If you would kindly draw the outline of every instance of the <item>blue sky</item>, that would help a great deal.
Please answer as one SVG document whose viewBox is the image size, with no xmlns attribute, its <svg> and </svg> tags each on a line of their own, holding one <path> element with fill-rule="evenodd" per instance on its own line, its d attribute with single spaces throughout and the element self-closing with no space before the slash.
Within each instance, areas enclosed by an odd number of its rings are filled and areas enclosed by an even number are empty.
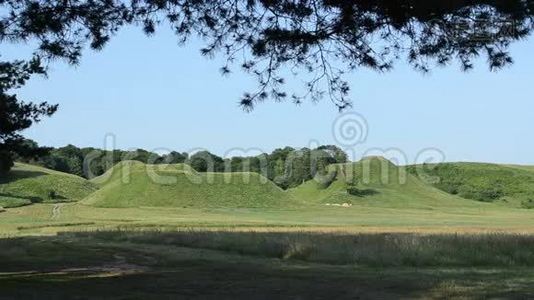
<svg viewBox="0 0 534 300">
<path fill-rule="evenodd" d="M 26 131 L 25 135 L 46 146 L 62 146 L 70 143 L 79 146 L 104 147 L 105 134 L 113 134 L 117 148 L 125 149 L 138 147 L 150 150 L 170 149 L 182 151 L 205 148 L 222 156 L 233 148 L 258 148 L 267 152 L 282 146 L 304 147 L 317 142 L 323 144 L 336 143 L 332 133 L 332 126 L 339 113 L 327 98 L 318 104 L 306 102 L 299 106 L 288 103 L 265 103 L 257 106 L 253 113 L 245 113 L 236 105 L 242 93 L 255 87 L 255 81 L 247 75 L 237 71 L 228 77 L 222 77 L 218 71 L 222 61 L 206 59 L 199 54 L 200 43 L 193 42 L 179 48 L 172 33 L 163 30 L 148 39 L 137 29 L 122 30 L 101 52 L 86 51 L 80 65 L 75 67 L 59 62 L 52 64 L 48 79 L 35 78 L 25 87 L 17 92 L 23 99 L 48 101 L 61 104 L 57 114 Z M 379 74 L 362 69 L 348 76 L 354 101 L 353 110 L 365 117 L 369 128 L 367 140 L 353 148 L 355 159 L 374 148 L 383 149 L 395 148 L 404 152 L 409 163 L 414 161 L 419 152 L 430 147 L 439 149 L 448 161 L 479 161 L 526 164 L 534 164 L 534 141 L 532 133 L 534 126 L 534 61 L 531 56 L 534 40 L 530 40 L 512 45 L 511 51 L 516 62 L 513 66 L 496 73 L 489 72 L 483 61 L 478 62 L 476 70 L 463 74 L 456 65 L 441 69 L 436 69 L 429 75 L 422 75 L 401 62 L 389 73 Z M 2 47 L 4 58 L 12 58 L 28 52 L 21 45 Z M 288 81 L 289 90 L 300 85 L 301 80 L 295 78 Z"/>
</svg>

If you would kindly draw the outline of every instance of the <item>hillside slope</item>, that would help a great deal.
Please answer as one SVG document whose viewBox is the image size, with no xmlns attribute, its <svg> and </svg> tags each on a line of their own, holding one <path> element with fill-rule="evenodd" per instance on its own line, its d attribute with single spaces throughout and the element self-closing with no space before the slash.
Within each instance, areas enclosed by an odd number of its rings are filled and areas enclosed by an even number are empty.
<svg viewBox="0 0 534 300">
<path fill-rule="evenodd" d="M 297 204 L 290 196 L 270 181 L 256 173 L 199 173 L 193 170 L 187 165 L 182 164 L 168 165 L 147 165 L 143 163 L 134 161 L 126 161 L 118 164 L 103 175 L 94 179 L 93 182 L 98 184 L 102 187 L 83 201 L 84 204 L 102 207 L 207 207 L 283 207 Z"/>
<path fill-rule="evenodd" d="M 296 188 L 290 190 L 291 194 L 297 199 L 310 203 L 323 204 L 341 204 L 345 203 L 363 206 L 375 206 L 397 208 L 414 208 L 453 207 L 476 207 L 484 204 L 451 195 L 433 187 L 407 172 L 405 167 L 399 167 L 382 157 L 368 157 L 354 163 L 331 165 L 330 170 L 331 174 L 335 174 L 335 178 L 328 186 L 314 179 L 307 182 Z M 347 181 L 351 182 L 349 174 L 354 174 L 357 184 L 358 195 L 350 195 L 347 190 Z"/>
<path fill-rule="evenodd" d="M 481 163 L 471 163 L 462 162 L 458 163 L 446 163 L 425 166 L 424 173 L 435 178 L 433 184 L 436 187 L 450 194 L 457 195 L 464 198 L 487 202 L 493 202 L 508 206 L 528 208 L 534 208 L 534 167 L 530 166 L 504 165 Z M 412 166 L 408 168 L 412 174 L 417 166 Z"/>
<path fill-rule="evenodd" d="M 60 172 L 36 166 L 16 162 L 14 168 L 8 173 L 7 177 L 0 178 L 0 206 L 7 208 L 20 206 L 38 202 L 60 202 L 81 200 L 93 192 L 97 189 L 96 185 L 80 177 L 70 174 Z"/>
</svg>

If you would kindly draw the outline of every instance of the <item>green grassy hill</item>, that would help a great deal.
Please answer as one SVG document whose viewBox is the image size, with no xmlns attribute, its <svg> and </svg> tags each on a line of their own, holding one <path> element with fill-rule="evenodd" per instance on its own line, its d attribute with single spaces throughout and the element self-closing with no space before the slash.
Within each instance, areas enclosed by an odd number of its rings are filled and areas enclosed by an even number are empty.
<svg viewBox="0 0 534 300">
<path fill-rule="evenodd" d="M 134 161 L 121 162 L 102 176 L 93 179 L 93 182 L 101 186 L 99 190 L 84 200 L 84 204 L 102 207 L 222 207 L 284 207 L 296 204 L 292 197 L 268 180 L 257 173 L 199 173 L 193 170 L 187 165 L 182 164 L 168 165 L 147 165 L 143 163 Z"/>
<path fill-rule="evenodd" d="M 23 163 L 16 163 L 13 168 L 6 177 L 0 178 L 0 206 L 5 208 L 21 206 L 39 202 L 60 202 L 81 200 L 93 192 L 97 189 L 96 185 L 82 178 L 77 176 Z"/>
<path fill-rule="evenodd" d="M 491 202 L 515 208 L 534 208 L 534 167 L 475 163 L 449 163 L 424 166 L 424 177 L 418 177 L 417 166 L 399 167 L 382 157 L 369 157 L 355 163 L 330 165 L 330 178 L 327 174 L 320 180 L 311 180 L 285 192 L 267 179 L 256 173 L 198 173 L 185 164 L 167 165 L 147 165 L 133 160 L 120 163 L 103 175 L 88 181 L 80 177 L 35 166 L 17 163 L 7 178 L 0 179 L 0 207 L 8 208 L 39 202 L 58 202 L 83 200 L 83 204 L 99 207 L 187 207 L 196 208 L 219 207 L 295 207 L 299 205 L 341 205 L 345 203 L 354 205 L 399 208 L 478 207 L 490 205 L 483 202 Z M 357 183 L 351 195 L 348 190 L 354 176 Z"/>
<path fill-rule="evenodd" d="M 482 205 L 474 201 L 467 200 L 444 192 L 429 185 L 408 172 L 405 167 L 400 167 L 381 157 L 367 157 L 358 162 L 346 164 L 339 164 L 330 166 L 330 174 L 335 174 L 335 178 L 331 183 L 319 180 L 311 180 L 291 190 L 290 193 L 296 198 L 309 203 L 323 204 L 348 204 L 370 206 L 378 206 L 396 208 L 425 208 L 458 206 L 473 207 Z M 347 182 L 351 182 L 353 175 L 356 179 L 357 196 L 349 194 Z"/>
<path fill-rule="evenodd" d="M 435 165 L 428 165 L 423 168 L 424 173 L 435 178 L 432 185 L 450 194 L 457 195 L 464 198 L 487 202 L 493 202 L 513 207 L 534 208 L 534 166 L 503 165 L 482 163 L 444 163 Z M 415 173 L 416 166 L 409 167 L 410 172 Z"/>
<path fill-rule="evenodd" d="M 534 172 L 534 166 L 526 165 L 516 165 L 510 164 L 512 165 L 504 165 L 502 166 L 509 167 L 519 169 L 527 171 Z"/>
</svg>

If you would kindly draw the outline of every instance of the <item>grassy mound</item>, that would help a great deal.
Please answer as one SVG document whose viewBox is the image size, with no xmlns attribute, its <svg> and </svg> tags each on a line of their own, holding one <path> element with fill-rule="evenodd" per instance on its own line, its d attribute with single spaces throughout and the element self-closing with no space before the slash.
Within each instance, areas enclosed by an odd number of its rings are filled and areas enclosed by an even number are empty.
<svg viewBox="0 0 534 300">
<path fill-rule="evenodd" d="M 20 163 L 16 163 L 14 167 L 6 177 L 0 178 L 0 206 L 6 208 L 21 206 L 39 202 L 57 202 L 76 201 L 82 199 L 97 189 L 96 185 L 80 177 L 36 166 Z"/>
<path fill-rule="evenodd" d="M 487 202 L 495 202 L 517 207 L 534 208 L 534 167 L 528 166 L 499 165 L 495 164 L 479 163 L 444 163 L 435 165 L 428 165 L 423 168 L 424 172 L 435 178 L 433 185 L 438 188 L 448 193 L 459 196 L 464 198 Z M 411 172 L 415 172 L 416 165 L 409 168 Z"/>
<path fill-rule="evenodd" d="M 289 191 L 296 198 L 310 203 L 342 205 L 343 203 L 373 206 L 379 206 L 396 208 L 454 206 L 465 206 L 472 207 L 480 204 L 448 194 L 431 186 L 407 171 L 405 167 L 400 167 L 381 157 L 367 157 L 358 162 L 346 164 L 338 164 L 330 166 L 330 178 L 328 175 L 308 181 Z"/>
<path fill-rule="evenodd" d="M 187 165 L 182 164 L 170 165 L 147 165 L 140 162 L 129 161 L 120 163 L 103 175 L 94 179 L 93 182 L 99 184 L 101 188 L 82 202 L 86 204 L 101 207 L 240 207 L 282 207 L 294 204 L 292 198 L 281 189 L 265 178 L 256 173 L 199 173 L 193 170 Z"/>
</svg>

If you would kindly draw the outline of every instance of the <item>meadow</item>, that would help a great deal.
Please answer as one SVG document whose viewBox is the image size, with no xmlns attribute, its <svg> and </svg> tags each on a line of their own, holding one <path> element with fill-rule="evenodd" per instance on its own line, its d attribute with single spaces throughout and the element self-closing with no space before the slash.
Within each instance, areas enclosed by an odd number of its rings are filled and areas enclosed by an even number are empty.
<svg viewBox="0 0 534 300">
<path fill-rule="evenodd" d="M 327 184 L 310 181 L 285 192 L 256 174 L 200 174 L 179 165 L 153 167 L 138 163 L 121 164 L 115 172 L 89 181 L 73 176 L 21 164 L 16 165 L 19 177 L 4 182 L 0 187 L 13 195 L 20 186 L 27 186 L 22 197 L 42 198 L 27 205 L 6 208 L 0 215 L 0 299 L 25 298 L 110 298 L 303 298 L 307 299 L 336 298 L 424 299 L 433 298 L 530 298 L 534 296 L 534 225 L 534 212 L 519 205 L 517 201 L 478 201 L 447 192 L 387 161 L 376 158 L 354 164 L 358 176 L 367 180 L 357 186 L 365 195 L 354 196 L 346 193 L 347 172 L 338 172 L 345 167 L 332 166 L 338 170 L 336 178 Z M 517 178 L 530 180 L 528 167 L 504 166 L 521 172 Z M 177 180 L 163 184 L 150 180 L 153 173 Z M 528 198 L 528 190 L 518 190 L 529 184 L 517 184 L 513 192 Z M 187 184 L 184 175 L 203 180 L 200 185 Z M 25 175 L 30 171 L 39 173 L 31 177 Z M 52 188 L 56 192 L 54 197 L 48 197 Z M 392 180 L 384 180 L 386 170 Z"/>
<path fill-rule="evenodd" d="M 531 298 L 534 294 L 531 283 L 534 279 L 534 239 L 530 236 L 511 234 L 438 234 L 424 235 L 411 233 L 342 233 L 301 231 L 285 232 L 219 230 L 196 229 L 166 231 L 156 230 L 122 230 L 67 232 L 52 236 L 31 236 L 0 239 L 0 258 L 3 262 L 0 274 L 1 298 L 70 298 L 76 294 L 79 298 L 120 299 L 181 298 L 225 299 L 239 298 L 270 299 L 274 298 L 337 299 L 372 298 L 384 299 L 511 298 Z"/>
</svg>

